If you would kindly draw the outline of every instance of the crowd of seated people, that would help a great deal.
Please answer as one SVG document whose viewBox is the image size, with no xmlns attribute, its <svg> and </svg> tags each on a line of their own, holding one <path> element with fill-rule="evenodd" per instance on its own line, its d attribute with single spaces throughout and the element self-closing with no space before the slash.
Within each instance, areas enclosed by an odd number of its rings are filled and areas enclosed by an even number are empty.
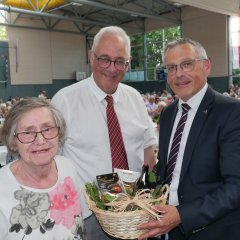
<svg viewBox="0 0 240 240">
<path fill-rule="evenodd" d="M 159 122 L 159 117 L 161 112 L 164 107 L 173 102 L 176 98 L 177 97 L 173 95 L 165 90 L 164 91 L 156 93 L 157 92 L 142 94 L 142 98 L 143 97 L 149 116 L 150 116 L 154 123 L 158 124 Z"/>
<path fill-rule="evenodd" d="M 18 102 L 23 99 L 25 98 L 21 97 L 12 97 L 10 95 L 7 101 L 4 101 L 4 100 L 0 98 L 0 119 L 4 119 L 9 110 Z M 38 98 L 40 98 L 47 99 L 47 95 L 45 90 L 41 90 L 39 93 Z"/>
<path fill-rule="evenodd" d="M 159 130 L 160 116 L 162 109 L 172 102 L 177 99 L 177 96 L 171 93 L 166 90 L 164 90 L 160 92 L 145 93 L 141 93 L 150 117 L 154 125 L 155 130 L 157 139 L 158 139 L 160 128 Z M 2 101 L 4 100 L 0 99 L 0 126 L 3 124 L 5 116 L 11 108 L 13 106 L 22 99 L 24 98 L 20 97 L 12 97 L 10 96 L 7 101 Z M 236 84 L 234 85 L 232 84 L 227 91 L 223 93 L 224 95 L 240 99 L 240 86 Z M 44 98 L 46 98 L 46 91 L 40 91 L 40 93 L 44 92 Z M 38 98 L 43 97 L 39 93 Z M 156 146 L 156 151 L 158 150 L 158 146 Z M 1 142 L 0 140 L 0 144 L 1 146 Z"/>
<path fill-rule="evenodd" d="M 165 90 L 164 90 L 160 92 L 155 92 L 142 94 L 143 99 L 145 103 L 149 116 L 152 120 L 155 130 L 157 140 L 158 139 L 160 128 L 159 130 L 160 116 L 162 109 L 172 102 L 177 99 L 177 96 Z M 231 85 L 227 91 L 222 94 L 225 95 L 229 97 L 233 97 L 239 99 L 240 99 L 240 85 L 239 87 L 236 83 L 235 85 Z M 158 150 L 158 146 L 156 146 L 156 154 Z"/>
<path fill-rule="evenodd" d="M 227 91 L 223 93 L 224 95 L 235 98 L 240 99 L 240 86 L 237 84 L 234 85 L 233 83 L 227 90 Z"/>
<path fill-rule="evenodd" d="M 0 99 L 0 118 L 3 119 L 5 118 L 8 112 L 12 107 L 13 106 L 23 98 L 17 97 L 13 97 L 15 98 L 9 97 L 7 101 L 3 101 L 3 99 Z"/>
<path fill-rule="evenodd" d="M 142 94 L 147 110 L 150 116 L 154 123 L 158 124 L 159 122 L 159 117 L 162 109 L 166 106 L 171 103 L 178 98 L 177 96 L 165 90 L 164 90 L 160 92 L 155 92 Z M 224 95 L 240 99 L 240 86 L 237 84 L 233 84 L 222 94 Z"/>
<path fill-rule="evenodd" d="M 160 116 L 161 112 L 165 106 L 166 107 L 169 104 L 173 102 L 176 98 L 177 97 L 173 95 L 165 90 L 164 91 L 156 93 L 157 92 L 142 94 L 143 99 L 145 103 L 147 110 L 152 121 L 154 126 L 156 138 L 158 139 L 160 128 L 159 130 Z M 158 146 L 156 146 L 155 151 L 157 155 L 158 150 Z"/>
</svg>

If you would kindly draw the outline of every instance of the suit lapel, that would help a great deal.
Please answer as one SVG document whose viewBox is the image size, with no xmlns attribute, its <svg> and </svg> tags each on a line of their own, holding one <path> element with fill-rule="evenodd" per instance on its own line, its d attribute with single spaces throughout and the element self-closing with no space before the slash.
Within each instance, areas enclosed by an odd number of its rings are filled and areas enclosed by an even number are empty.
<svg viewBox="0 0 240 240">
<path fill-rule="evenodd" d="M 214 93 L 212 89 L 208 88 L 206 93 L 201 103 L 200 103 L 199 107 L 195 116 L 190 130 L 185 149 L 184 154 L 181 172 L 180 179 L 180 183 L 183 178 L 186 172 L 192 157 L 193 151 L 195 146 L 198 139 L 198 137 L 201 132 L 202 128 L 204 125 L 211 110 L 214 97 Z"/>
</svg>

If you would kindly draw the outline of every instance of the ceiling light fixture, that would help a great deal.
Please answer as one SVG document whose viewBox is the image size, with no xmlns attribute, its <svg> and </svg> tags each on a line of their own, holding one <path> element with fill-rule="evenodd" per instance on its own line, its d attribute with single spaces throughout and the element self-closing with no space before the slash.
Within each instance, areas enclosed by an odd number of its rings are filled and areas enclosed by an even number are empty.
<svg viewBox="0 0 240 240">
<path fill-rule="evenodd" d="M 83 5 L 83 4 L 75 2 L 72 2 L 72 5 L 75 6 L 79 6 L 79 7 Z"/>
<path fill-rule="evenodd" d="M 182 3 L 176 2 L 172 2 L 173 5 L 177 7 L 182 7 L 184 5 Z"/>
</svg>

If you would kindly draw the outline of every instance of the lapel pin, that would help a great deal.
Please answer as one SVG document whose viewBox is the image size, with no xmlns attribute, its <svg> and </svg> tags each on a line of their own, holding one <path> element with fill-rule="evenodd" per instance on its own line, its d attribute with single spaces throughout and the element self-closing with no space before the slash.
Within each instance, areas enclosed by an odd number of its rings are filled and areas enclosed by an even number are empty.
<svg viewBox="0 0 240 240">
<path fill-rule="evenodd" d="M 202 111 L 204 112 L 202 113 L 207 114 L 208 110 L 207 109 Z"/>
</svg>

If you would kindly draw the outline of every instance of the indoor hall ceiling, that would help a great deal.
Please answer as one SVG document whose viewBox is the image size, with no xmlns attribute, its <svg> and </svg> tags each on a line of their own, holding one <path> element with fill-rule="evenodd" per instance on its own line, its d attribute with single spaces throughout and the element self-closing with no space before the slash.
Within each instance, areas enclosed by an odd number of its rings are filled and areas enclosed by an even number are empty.
<svg viewBox="0 0 240 240">
<path fill-rule="evenodd" d="M 75 33 L 90 36 L 94 35 L 101 27 L 111 25 L 117 25 L 122 27 L 129 33 L 143 33 L 155 29 L 179 25 L 181 25 L 181 7 L 186 6 L 191 6 L 204 9 L 210 11 L 231 15 L 239 15 L 239 0 L 0 0 L 0 9 L 9 14 L 5 19 L 5 23 L 0 23 L 0 25 L 5 25 L 11 27 L 20 27 L 52 31 Z"/>
<path fill-rule="evenodd" d="M 194 7 L 206 10 L 223 14 L 228 15 L 240 15 L 240 0 L 170 0 L 173 2 L 177 2 L 184 5 L 188 5 Z"/>
<path fill-rule="evenodd" d="M 93 34 L 100 28 L 104 26 L 113 25 L 121 26 L 130 33 L 142 33 L 149 30 L 145 28 L 147 21 L 161 22 L 161 25 L 172 26 L 181 25 L 181 11 L 180 6 L 175 6 L 170 0 L 85 0 L 73 0 L 75 1 L 63 0 L 1 0 L 2 6 L 0 6 L 0 10 L 3 10 L 9 13 L 5 24 L 8 26 L 31 28 L 38 29 L 44 29 L 54 31 L 73 32 L 88 35 Z M 71 22 L 74 26 L 74 28 L 69 28 L 69 23 L 67 29 L 64 26 L 64 22 Z M 26 19 L 32 20 L 32 24 L 26 23 Z M 36 20 L 40 20 L 42 24 L 36 24 Z"/>
</svg>

